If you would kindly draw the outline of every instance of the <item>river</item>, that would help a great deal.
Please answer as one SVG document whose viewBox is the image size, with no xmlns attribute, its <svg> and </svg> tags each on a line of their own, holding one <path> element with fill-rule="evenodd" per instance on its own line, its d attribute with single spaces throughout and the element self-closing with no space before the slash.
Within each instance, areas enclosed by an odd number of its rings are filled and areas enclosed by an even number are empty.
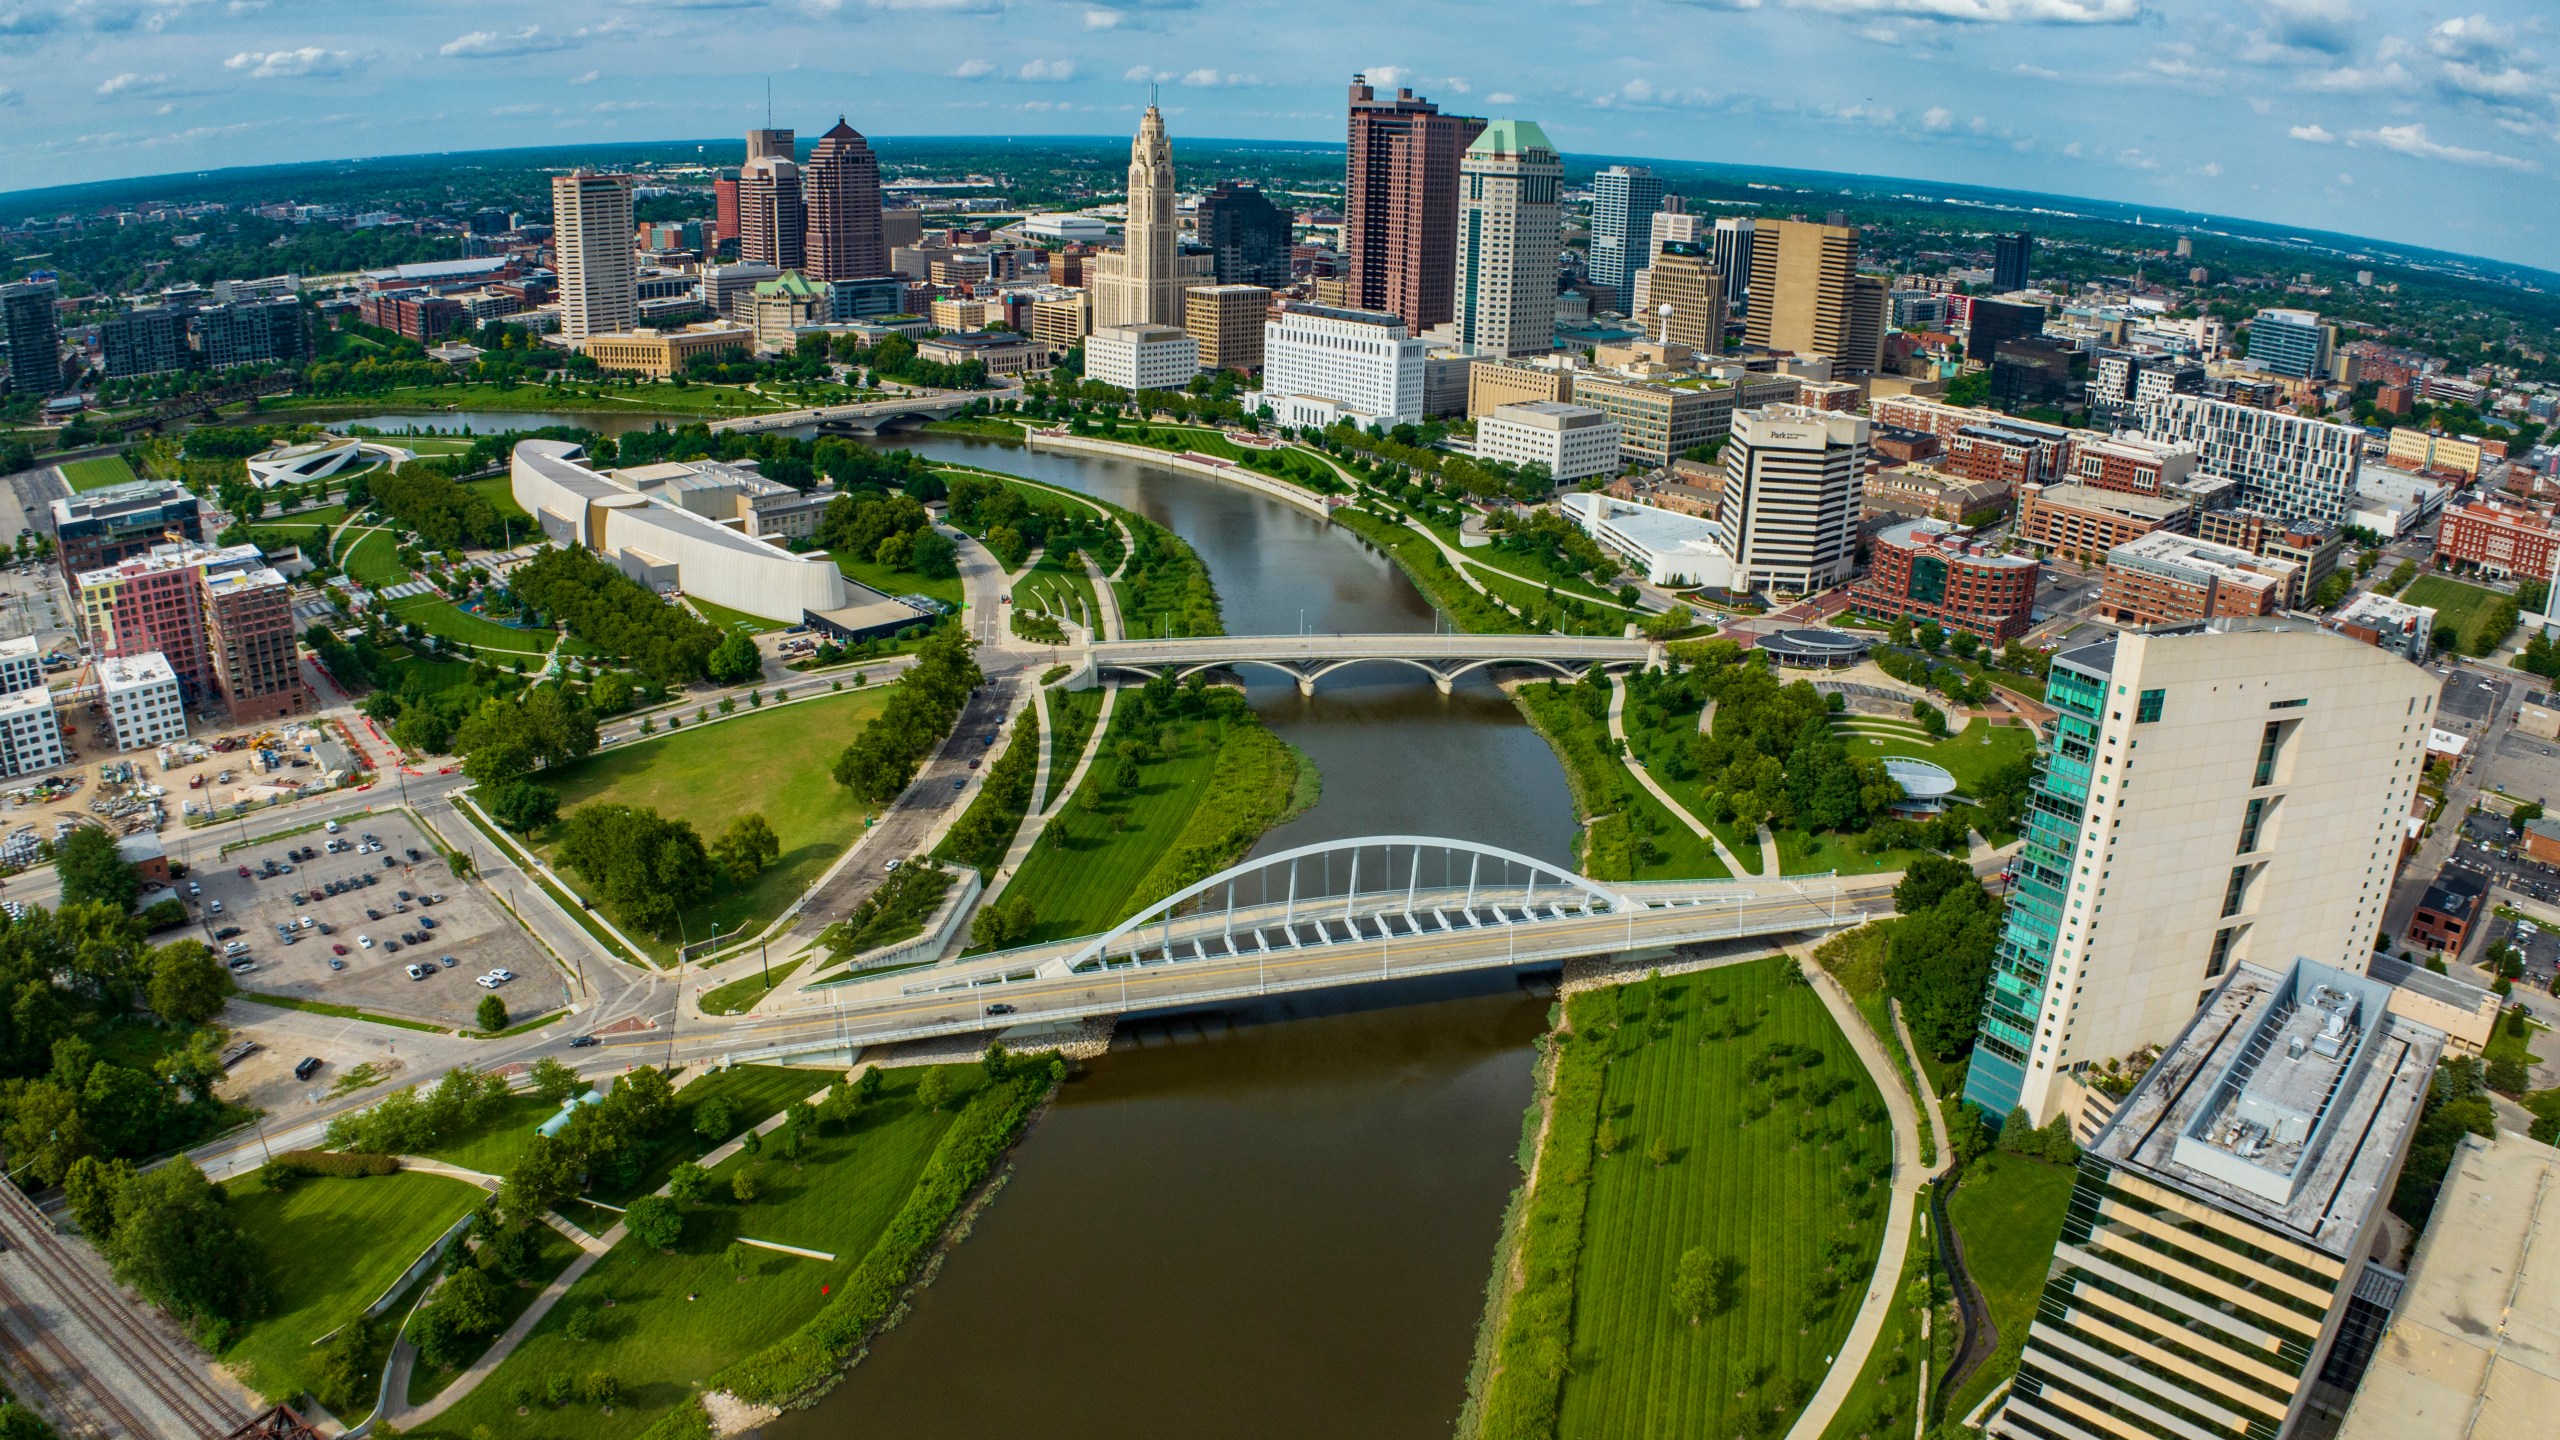
<svg viewBox="0 0 2560 1440">
<path fill-rule="evenodd" d="M 1531 1049 L 1548 1004 L 1501 974 L 1300 998 L 1228 1016 L 1131 1023 L 1112 1053 L 1084 1069 L 1018 1149 L 1010 1182 L 908 1315 L 822 1404 L 766 1427 L 771 1440 L 834 1440 L 835 1436 L 1156 1435 L 1438 1440 L 1455 1417 L 1528 1094 Z M 1421 676 L 1378 667 L 1334 675 L 1306 700 L 1287 682 L 1251 685 L 1256 705 L 1276 732 L 1314 757 L 1325 777 L 1321 803 L 1262 842 L 1266 849 L 1358 834 L 1419 833 L 1477 839 L 1564 861 L 1575 824 L 1560 766 L 1496 688 L 1479 678 L 1444 698 Z M 1165 524 L 1196 547 L 1215 579 L 1230 632 L 1427 630 L 1435 614 L 1391 562 L 1312 516 L 1242 490 L 1109 458 L 1036 453 L 962 437 L 918 436 L 894 440 L 931 456 L 1029 475 L 1115 502 Z"/>
</svg>

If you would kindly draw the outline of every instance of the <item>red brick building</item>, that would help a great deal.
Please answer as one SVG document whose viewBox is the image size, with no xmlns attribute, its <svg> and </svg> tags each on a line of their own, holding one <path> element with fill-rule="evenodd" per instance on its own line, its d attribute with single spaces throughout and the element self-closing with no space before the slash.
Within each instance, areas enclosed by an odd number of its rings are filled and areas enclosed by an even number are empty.
<svg viewBox="0 0 2560 1440">
<path fill-rule="evenodd" d="M 1922 520 L 1893 525 L 1874 537 L 1868 571 L 1849 589 L 1852 610 L 1882 620 L 1934 621 L 1947 629 L 1968 631 L 1995 645 L 2024 637 L 2031 625 L 2031 611 L 2041 571 L 2038 561 L 2003 553 L 1975 539 L 1972 533 L 1942 522 Z"/>
<path fill-rule="evenodd" d="M 2435 558 L 2442 564 L 2475 569 L 2491 575 L 2548 579 L 2552 573 L 2554 547 L 2560 540 L 2549 515 L 2518 506 L 2490 501 L 2476 501 L 2446 512 L 2439 525 Z"/>
<path fill-rule="evenodd" d="M 2157 531 L 2181 532 L 2190 527 L 2192 507 L 2183 501 L 2105 491 L 2081 485 L 2020 486 L 2015 533 L 2042 555 L 2071 558 L 2083 564 L 2094 564 L 2119 545 Z"/>
<path fill-rule="evenodd" d="M 2158 495 L 2171 486 L 2183 484 L 2194 471 L 2197 455 L 2191 447 L 2154 442 L 2132 435 L 2116 437 L 2076 435 L 2065 467 L 2072 482 L 2098 489 L 2138 495 Z"/>
<path fill-rule="evenodd" d="M 2300 568 L 2292 561 L 2262 558 L 2236 548 L 2175 533 L 2154 533 L 2110 551 L 2096 613 L 2118 624 L 2133 627 L 2184 623 L 2213 618 L 2266 616 L 2282 609 Z"/>
<path fill-rule="evenodd" d="M 364 323 L 395 332 L 422 345 L 441 341 L 454 327 L 466 319 L 466 310 L 458 300 L 412 292 L 366 295 L 359 304 L 359 317 Z"/>
</svg>

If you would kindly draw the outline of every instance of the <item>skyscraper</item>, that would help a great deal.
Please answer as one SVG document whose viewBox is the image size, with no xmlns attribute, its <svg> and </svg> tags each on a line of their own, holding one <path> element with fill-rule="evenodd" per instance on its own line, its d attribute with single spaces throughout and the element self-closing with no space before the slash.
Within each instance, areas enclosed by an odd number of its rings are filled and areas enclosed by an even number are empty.
<svg viewBox="0 0 2560 1440">
<path fill-rule="evenodd" d="M 1713 256 L 1716 267 L 1724 279 L 1729 310 L 1736 314 L 1747 313 L 1747 302 L 1754 266 L 1756 223 L 1753 217 L 1724 217 L 1715 220 L 1713 230 Z"/>
<path fill-rule="evenodd" d="M 1648 335 L 1687 346 L 1704 355 L 1721 350 L 1727 313 L 1723 281 L 1713 262 L 1708 244 L 1693 240 L 1663 241 L 1646 274 L 1649 279 L 1647 314 L 1640 316 Z M 1666 317 L 1659 312 L 1666 307 L 1672 312 Z"/>
<path fill-rule="evenodd" d="M 8 341 L 10 364 L 5 389 L 11 393 L 51 396 L 61 388 L 59 325 L 55 310 L 57 287 L 52 280 L 0 283 L 0 334 Z"/>
<path fill-rule="evenodd" d="M 740 171 L 739 186 L 740 257 L 743 262 L 770 264 L 780 269 L 795 270 L 805 265 L 806 211 L 801 170 L 791 159 L 764 155 L 749 161 Z"/>
<path fill-rule="evenodd" d="M 1828 355 L 1846 361 L 1853 323 L 1851 293 L 1856 276 L 1857 231 L 1843 226 L 1784 220 L 1759 222 L 1754 232 L 1747 340 L 1759 348 Z"/>
<path fill-rule="evenodd" d="M 1612 166 L 1601 171 L 1594 179 L 1588 270 L 1593 282 L 1614 288 L 1619 311 L 1626 312 L 1633 304 L 1633 277 L 1648 263 L 1652 217 L 1659 210 L 1665 193 L 1663 183 L 1648 167 Z"/>
<path fill-rule="evenodd" d="M 883 235 L 878 161 L 865 140 L 841 118 L 819 138 L 803 175 L 806 218 L 805 259 L 809 278 L 831 282 L 883 276 L 890 271 Z"/>
<path fill-rule="evenodd" d="M 1258 187 L 1222 180 L 1201 198 L 1196 211 L 1198 240 L 1212 252 L 1216 281 L 1221 285 L 1251 285 L 1274 289 L 1286 287 L 1291 277 L 1292 216 L 1274 205 Z"/>
<path fill-rule="evenodd" d="M 795 158 L 796 139 L 795 130 L 788 128 L 764 128 L 747 131 L 745 161 L 750 162 L 764 158 L 791 160 Z"/>
<path fill-rule="evenodd" d="M 632 176 L 580 170 L 553 177 L 553 240 L 564 337 L 573 340 L 632 329 L 637 319 L 637 271 L 632 242 L 634 189 Z"/>
<path fill-rule="evenodd" d="M 1872 375 L 1881 368 L 1890 289 L 1881 277 L 1860 275 L 1853 277 L 1849 294 L 1848 323 L 1840 351 L 1835 356 L 1843 376 Z"/>
<path fill-rule="evenodd" d="M 1847 581 L 1853 572 L 1870 425 L 1865 417 L 1792 405 L 1774 405 L 1735 413 L 1723 455 L 1724 476 L 1718 523 L 1733 561 L 1735 586 L 1804 595 Z"/>
<path fill-rule="evenodd" d="M 1562 166 L 1558 152 L 1535 122 L 1504 120 L 1492 122 L 1473 140 L 1461 160 L 1462 200 L 1458 238 L 1456 313 L 1460 344 L 1474 354 L 1499 357 L 1544 354 L 1553 349 Z"/>
<path fill-rule="evenodd" d="M 1127 189 L 1127 217 L 1122 250 L 1099 257 L 1094 284 L 1096 330 L 1110 326 L 1147 325 L 1180 328 L 1184 324 L 1183 285 L 1176 263 L 1178 227 L 1175 217 L 1175 179 L 1168 139 L 1160 110 L 1150 103 L 1132 144 Z"/>
<path fill-rule="evenodd" d="M 2324 325 L 2316 311 L 2269 308 L 2258 311 L 2248 330 L 2248 357 L 2275 373 L 2299 380 L 2328 375 L 2336 328 Z"/>
<path fill-rule="evenodd" d="M 1996 241 L 1993 288 L 2003 293 L 2026 288 L 2029 282 L 2029 270 L 2034 241 L 2031 233 L 2022 231 L 1998 236 Z"/>
<path fill-rule="evenodd" d="M 1995 1118 L 2021 1107 L 2039 1125 L 2061 1108 L 2064 1075 L 2171 1040 L 2237 962 L 2285 967 L 2300 957 L 2361 974 L 2382 922 L 2411 796 L 2424 760 L 2437 683 L 2424 669 L 2388 652 L 2295 620 L 2240 620 L 2131 632 L 2055 655 L 2044 698 L 2059 715 L 2038 770 L 1964 1096 Z"/>
<path fill-rule="evenodd" d="M 1482 119 L 1441 114 L 1435 105 L 1402 88 L 1393 99 L 1379 99 L 1364 76 L 1355 76 L 1350 87 L 1344 242 L 1347 297 L 1356 308 L 1395 314 L 1416 334 L 1453 318 L 1456 236 L 1461 156 L 1484 126 Z"/>
</svg>

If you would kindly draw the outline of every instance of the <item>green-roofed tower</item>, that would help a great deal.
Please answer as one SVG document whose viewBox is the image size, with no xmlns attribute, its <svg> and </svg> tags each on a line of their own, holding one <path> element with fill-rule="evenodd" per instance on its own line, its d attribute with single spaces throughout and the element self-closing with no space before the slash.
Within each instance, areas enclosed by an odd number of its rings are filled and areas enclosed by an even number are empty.
<svg viewBox="0 0 2560 1440">
<path fill-rule="evenodd" d="M 1562 173 L 1560 156 L 1539 126 L 1530 120 L 1493 119 L 1466 149 L 1461 161 L 1455 313 L 1461 344 L 1476 354 L 1499 357 L 1546 354 L 1553 348 Z"/>
</svg>

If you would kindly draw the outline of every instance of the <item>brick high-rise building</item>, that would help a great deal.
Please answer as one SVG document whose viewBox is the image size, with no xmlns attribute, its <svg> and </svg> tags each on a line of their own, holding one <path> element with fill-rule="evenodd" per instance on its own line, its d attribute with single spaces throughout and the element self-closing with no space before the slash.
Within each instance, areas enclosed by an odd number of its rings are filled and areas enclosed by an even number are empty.
<svg viewBox="0 0 2560 1440">
<path fill-rule="evenodd" d="M 715 214 L 711 243 L 707 248 L 712 253 L 704 258 L 710 259 L 725 247 L 733 247 L 740 236 L 739 181 L 735 172 L 726 173 L 714 179 Z"/>
<path fill-rule="evenodd" d="M 1394 313 L 1415 334 L 1453 319 L 1460 160 L 1485 125 L 1483 119 L 1442 114 L 1436 105 L 1404 89 L 1382 100 L 1364 76 L 1355 76 L 1350 88 L 1344 225 L 1348 302 L 1356 309 Z"/>
<path fill-rule="evenodd" d="M 91 490 L 52 500 L 52 522 L 57 544 L 57 557 L 65 582 L 76 592 L 81 574 L 148 552 L 153 546 L 183 540 L 203 540 L 200 500 L 176 484 L 164 481 L 138 481 Z"/>
<path fill-rule="evenodd" d="M 805 263 L 805 244 L 808 226 L 801 168 L 789 159 L 762 155 L 741 168 L 739 186 L 740 257 L 744 262 L 768 264 L 784 270 L 799 270 Z"/>
<path fill-rule="evenodd" d="M 883 234 L 878 161 L 865 139 L 841 118 L 817 141 L 802 178 L 806 220 L 805 257 L 809 278 L 831 282 L 882 276 L 890 271 Z"/>
<path fill-rule="evenodd" d="M 598 173 L 582 170 L 553 177 L 553 244 L 561 308 L 561 335 L 575 342 L 591 334 L 627 331 L 637 323 L 637 267 L 632 244 L 634 183 L 630 175 Z"/>
<path fill-rule="evenodd" d="M 259 723 L 314 710 L 314 696 L 301 677 L 289 585 L 278 571 L 261 564 L 203 571 L 201 585 L 211 669 L 233 722 Z"/>
<path fill-rule="evenodd" d="M 1958 525 L 1927 519 L 1892 524 L 1876 535 L 1870 547 L 1870 568 L 1849 591 L 1853 610 L 1883 620 L 1934 621 L 1947 628 L 1964 630 L 1996 645 L 2023 638 L 2031 627 L 2031 613 L 2041 566 L 2035 559 L 2006 554 Z"/>
<path fill-rule="evenodd" d="M 315 704 L 299 673 L 289 586 L 253 545 L 212 548 L 196 543 L 169 543 L 77 577 L 82 622 L 101 658 L 163 654 L 189 706 L 201 711 L 221 702 L 237 721 L 253 723 L 311 711 Z"/>
</svg>

